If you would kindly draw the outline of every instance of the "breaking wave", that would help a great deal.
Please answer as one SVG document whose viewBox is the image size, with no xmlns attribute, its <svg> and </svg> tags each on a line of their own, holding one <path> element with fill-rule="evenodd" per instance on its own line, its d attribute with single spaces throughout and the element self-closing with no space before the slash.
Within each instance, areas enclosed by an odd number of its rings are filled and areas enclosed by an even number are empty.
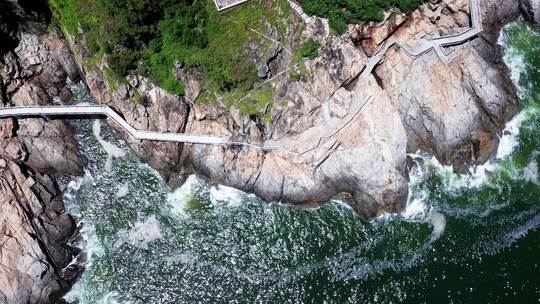
<svg viewBox="0 0 540 304">
<path fill-rule="evenodd" d="M 505 127 L 495 159 L 471 169 L 470 174 L 460 175 L 427 154 L 419 153 L 409 155 L 416 164 L 410 172 L 410 190 L 406 208 L 398 214 L 385 214 L 369 222 L 362 221 L 344 201 L 334 200 L 317 209 L 300 209 L 277 203 L 267 204 L 256 197 L 222 185 L 215 185 L 195 175 L 186 176 L 185 182 L 176 189 L 170 189 L 154 170 L 138 161 L 107 128 L 98 131 L 88 122 L 80 122 L 75 126 L 83 151 L 89 160 L 85 175 L 69 183 L 64 196 L 67 210 L 79 218 L 83 239 L 80 244 L 88 254 L 79 261 L 86 264 L 86 272 L 66 298 L 84 303 L 176 303 L 199 302 L 226 303 L 316 303 L 408 302 L 456 301 L 497 302 L 511 294 L 523 300 L 537 300 L 539 281 L 530 273 L 540 273 L 537 266 L 540 213 L 538 175 L 540 140 L 540 113 L 533 99 L 537 85 L 531 85 L 531 62 L 540 52 L 522 45 L 534 34 L 523 23 L 506 27 L 500 42 L 505 50 L 505 58 L 524 103 L 522 111 Z M 92 102 L 84 92 L 75 93 L 81 102 Z"/>
</svg>

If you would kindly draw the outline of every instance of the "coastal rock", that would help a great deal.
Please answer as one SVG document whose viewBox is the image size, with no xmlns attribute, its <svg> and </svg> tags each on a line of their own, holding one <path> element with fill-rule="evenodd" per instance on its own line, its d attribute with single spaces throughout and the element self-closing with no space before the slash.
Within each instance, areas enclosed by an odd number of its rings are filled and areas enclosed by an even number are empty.
<svg viewBox="0 0 540 304">
<path fill-rule="evenodd" d="M 479 38 L 463 45 L 449 48 L 445 52 L 452 52 L 452 60 L 447 64 L 443 63 L 434 51 L 415 59 L 401 50 L 391 49 L 374 72 L 379 83 L 389 95 L 392 102 L 398 109 L 407 132 L 408 142 L 407 152 L 415 152 L 419 150 L 430 151 L 443 163 L 454 163 L 454 168 L 468 168 L 464 162 L 460 164 L 454 156 L 463 154 L 454 151 L 474 142 L 472 135 L 479 130 L 493 134 L 502 128 L 504 124 L 517 110 L 517 99 L 506 67 L 500 63 L 501 54 L 493 46 L 496 42 L 496 37 L 492 37 L 492 45 Z M 432 10 L 427 3 L 420 9 L 410 14 L 409 20 L 393 33 L 393 37 L 405 45 L 414 46 L 418 38 L 428 33 L 438 33 L 450 32 L 451 28 L 459 30 L 463 25 L 468 26 L 459 12 L 464 9 L 469 10 L 469 0 L 442 1 L 437 7 L 443 7 L 449 14 L 434 20 L 431 14 Z M 491 10 L 492 6 L 482 6 L 484 17 Z M 476 163 L 469 158 L 468 165 Z M 489 17 L 484 23 L 493 22 Z"/>
<path fill-rule="evenodd" d="M 321 104 L 334 94 L 338 89 L 354 80 L 364 67 L 367 57 L 355 47 L 351 40 L 343 37 L 335 37 L 327 43 L 327 48 L 321 56 L 313 60 L 302 63 L 304 73 L 299 81 L 292 81 L 286 77 L 276 80 L 276 100 L 286 101 L 286 106 L 281 109 L 276 108 L 272 114 L 276 118 L 266 130 L 275 139 L 300 133 L 313 126 L 314 120 L 321 112 Z"/>
<path fill-rule="evenodd" d="M 8 100 L 12 106 L 22 106 L 47 105 L 52 103 L 50 88 L 57 88 L 59 93 L 65 89 L 66 81 L 66 73 L 62 64 L 58 63 L 57 58 L 63 58 L 64 64 L 70 61 L 71 56 L 67 47 L 61 42 L 56 34 L 50 34 L 20 33 L 20 43 L 15 50 L 4 57 L 5 66 L 10 68 L 4 68 L 2 75 L 8 92 Z M 26 153 L 23 159 L 30 167 L 40 173 L 57 173 L 67 175 L 81 175 L 84 163 L 82 158 L 78 153 L 78 149 L 70 127 L 65 121 L 59 120 L 46 121 L 45 119 L 32 119 L 18 120 L 17 140 L 24 146 Z M 70 66 L 71 73 L 75 73 L 72 77 L 78 77 L 77 66 Z M 49 44 L 61 46 L 54 52 Z M 20 73 L 14 73 L 9 71 L 23 71 Z"/>
<path fill-rule="evenodd" d="M 391 34 L 394 31 L 398 28 L 407 20 L 407 16 L 393 12 L 385 21 L 376 24 L 370 23 L 364 23 L 356 25 L 351 25 L 349 31 L 352 41 L 357 45 L 361 46 L 368 56 L 374 55 L 379 45 L 385 41 Z"/>
<path fill-rule="evenodd" d="M 80 267 L 70 264 L 78 251 L 67 245 L 76 227 L 72 218 L 64 213 L 61 193 L 54 176 L 58 174 L 67 175 L 82 174 L 83 161 L 68 123 L 60 120 L 48 121 L 42 118 L 23 119 L 1 118 L 0 123 L 0 244 L 0 302 L 13 304 L 34 303 L 56 303 L 70 287 L 80 272 Z M 0 107 L 17 106 L 48 105 L 65 87 L 66 75 L 76 76 L 78 69 L 75 65 L 69 66 L 70 53 L 67 48 L 55 50 L 47 41 L 59 46 L 63 44 L 57 35 L 43 33 L 40 26 L 14 26 L 17 38 L 11 48 L 4 48 L 0 62 L 0 90 L 2 96 Z M 61 63 L 59 58 L 64 58 L 65 62 Z M 3 10 L 0 15 L 7 13 Z"/>
<path fill-rule="evenodd" d="M 56 60 L 52 58 L 53 51 L 43 40 L 52 36 L 47 35 L 40 37 L 36 34 L 30 33 L 22 33 L 20 36 L 20 43 L 14 51 L 19 59 L 19 63 L 26 77 L 33 77 L 43 90 L 49 90 L 49 92 L 56 92 L 56 96 L 64 86 L 67 75 L 62 65 Z M 59 39 L 50 38 L 51 42 L 53 40 L 58 41 Z M 54 90 L 49 89 L 54 88 Z"/>
<path fill-rule="evenodd" d="M 65 245 L 76 228 L 73 219 L 63 212 L 60 193 L 52 178 L 47 175 L 36 175 L 11 160 L 2 160 L 3 165 L 0 169 L 0 241 L 1 245 L 0 250 L 0 274 L 0 300 L 5 303 L 51 303 L 57 300 L 70 286 L 69 281 L 73 279 L 73 275 L 79 272 L 76 266 L 68 266 L 77 251 Z"/>
<path fill-rule="evenodd" d="M 520 2 L 520 6 L 524 16 L 529 22 L 537 26 L 540 26 L 540 0 L 521 0 Z"/>
<path fill-rule="evenodd" d="M 128 123 L 137 129 L 143 130 L 179 133 L 184 131 L 189 112 L 189 107 L 185 99 L 172 94 L 154 85 L 147 79 L 143 77 L 138 77 L 130 82 L 136 85 L 124 84 L 116 90 L 112 90 L 102 74 L 95 71 L 89 71 L 85 78 L 90 91 L 99 103 L 106 104 L 112 107 L 122 114 Z M 149 141 L 135 141 L 118 126 L 112 124 L 111 126 L 123 134 L 126 141 L 139 157 L 160 172 L 163 176 L 168 177 L 172 170 L 179 170 L 180 168 L 183 144 Z M 136 102 L 135 95 L 144 98 L 144 103 Z"/>
<path fill-rule="evenodd" d="M 151 102 L 147 105 L 135 105 L 123 96 L 134 90 L 151 100 L 152 85 L 140 77 L 121 93 L 111 92 L 100 73 L 87 72 L 86 80 L 98 102 L 112 105 L 136 128 L 229 136 L 254 142 L 264 141 L 266 147 L 276 147 L 264 151 L 258 148 L 172 145 L 172 149 L 163 149 L 150 143 L 137 143 L 127 139 L 134 151 L 145 160 L 153 162 L 156 156 L 173 157 L 173 162 L 150 164 L 166 175 L 182 167 L 182 173 L 188 168 L 217 182 L 256 193 L 266 200 L 314 205 L 340 193 L 349 194 L 351 207 L 368 219 L 384 211 L 398 212 L 403 206 L 407 196 L 408 183 L 406 154 L 420 149 L 430 151 L 443 163 L 453 164 L 458 171 L 465 171 L 469 165 L 480 163 L 488 159 L 497 146 L 496 134 L 517 109 L 517 98 L 496 42 L 502 25 L 518 17 L 519 10 L 517 1 L 481 1 L 484 30 L 481 36 L 462 44 L 443 49 L 450 57 L 449 63 L 443 63 L 434 51 L 415 58 L 409 57 L 403 50 L 391 49 L 368 77 L 359 79 L 369 57 L 387 41 L 395 39 L 412 48 L 417 47 L 420 40 L 462 33 L 470 28 L 469 0 L 432 0 L 406 16 L 391 12 L 382 23 L 366 23 L 353 26 L 349 37 L 330 37 L 315 35 L 314 24 L 308 25 L 302 33 L 294 33 L 291 45 L 283 45 L 284 50 L 294 49 L 294 43 L 313 36 L 322 43 L 320 57 L 299 63 L 291 71 L 296 73 L 294 80 L 289 72 L 275 79 L 269 87 L 275 93 L 273 106 L 266 122 L 259 117 L 242 117 L 234 106 L 229 113 L 218 107 L 194 103 L 201 87 L 187 80 L 187 99 L 182 98 L 172 108 L 168 102 Z M 271 62 L 282 70 L 293 65 L 293 56 L 287 52 L 282 52 Z M 258 42 L 251 42 L 247 49 L 251 59 L 264 58 L 267 48 L 252 47 Z M 151 108 L 165 106 L 179 123 L 173 128 L 163 122 L 172 121 L 161 111 Z M 269 66 L 259 64 L 260 77 L 268 77 Z M 183 80 L 190 78 L 185 75 L 176 76 Z"/>
</svg>

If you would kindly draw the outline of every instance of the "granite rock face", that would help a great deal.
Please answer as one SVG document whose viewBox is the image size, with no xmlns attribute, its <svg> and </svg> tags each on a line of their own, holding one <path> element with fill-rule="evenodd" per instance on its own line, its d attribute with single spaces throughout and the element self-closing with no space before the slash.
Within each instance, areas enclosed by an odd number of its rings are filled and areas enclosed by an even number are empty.
<svg viewBox="0 0 540 304">
<path fill-rule="evenodd" d="M 502 26 L 520 15 L 519 1 L 481 1 L 484 31 L 480 36 L 460 45 L 443 49 L 453 58 L 447 65 L 433 51 L 414 59 L 398 49 L 391 49 L 368 78 L 358 79 L 370 57 L 387 41 L 393 39 L 414 48 L 422 37 L 437 37 L 459 33 L 470 28 L 469 0 L 431 0 L 407 16 L 391 13 L 382 23 L 366 23 L 350 26 L 350 36 L 327 36 L 319 19 L 300 30 L 288 29 L 290 40 L 283 50 L 293 49 L 303 40 L 312 37 L 322 42 L 320 57 L 295 66 L 296 77 L 287 72 L 271 82 L 271 90 L 275 93 L 274 106 L 264 114 L 271 119 L 241 116 L 238 108 L 221 107 L 218 93 L 216 105 L 198 103 L 197 99 L 203 89 L 192 71 L 179 65 L 174 74 L 186 84 L 186 97 L 176 97 L 158 89 L 145 79 L 133 76 L 127 85 L 122 85 L 112 92 L 102 75 L 91 70 L 85 73 L 86 82 L 98 102 L 110 105 L 122 113 L 131 124 L 140 129 L 230 136 L 277 147 L 269 151 L 244 147 L 224 147 L 138 142 L 125 137 L 137 154 L 168 177 L 181 173 L 197 172 L 214 181 L 258 194 L 266 200 L 315 205 L 337 194 L 348 194 L 350 206 L 368 219 L 384 211 L 397 212 L 404 207 L 408 190 L 407 154 L 418 150 L 431 151 L 442 163 L 453 164 L 456 171 L 466 172 L 469 166 L 483 162 L 491 157 L 497 146 L 497 134 L 517 109 L 517 98 L 496 42 Z M 275 47 L 256 55 L 256 48 L 248 47 L 249 56 L 258 65 L 260 77 L 269 77 L 293 64 L 292 54 Z M 76 54 L 88 54 L 83 43 L 71 43 Z M 84 70 L 86 58 L 78 56 L 78 65 Z M 273 29 L 269 28 L 267 34 L 272 37 Z"/>
<path fill-rule="evenodd" d="M 65 43 L 56 34 L 38 34 L 23 32 L 20 36 L 20 42 L 16 49 L 6 54 L 0 67 L 1 83 L 5 96 L 6 102 L 1 106 L 24 106 L 52 104 L 53 99 L 59 96 L 61 91 L 66 91 L 67 69 L 71 73 L 70 77 L 73 81 L 78 79 L 77 68 Z M 59 120 L 47 121 L 43 119 L 22 119 L 17 121 L 17 139 L 24 145 L 28 156 L 23 160 L 35 170 L 41 173 L 56 173 L 70 175 L 82 174 L 83 160 L 78 154 L 77 144 L 72 136 L 71 128 L 65 121 Z"/>
<path fill-rule="evenodd" d="M 286 76 L 274 83 L 277 99 L 285 102 L 285 106 L 272 109 L 272 122 L 262 127 L 261 132 L 267 144 L 274 144 L 282 149 L 264 153 L 254 150 L 196 146 L 188 148 L 188 159 L 198 171 L 216 181 L 256 193 L 269 201 L 283 201 L 297 203 L 314 203 L 324 201 L 337 193 L 349 193 L 352 197 L 350 204 L 361 215 L 370 218 L 382 211 L 396 212 L 403 208 L 407 195 L 408 184 L 406 154 L 420 150 L 431 151 L 442 163 L 453 164 L 456 171 L 465 172 L 470 165 L 485 162 L 497 148 L 497 133 L 516 111 L 517 99 L 496 43 L 497 35 L 476 38 L 469 42 L 444 50 L 453 54 L 453 60 L 445 65 L 433 51 L 415 60 L 399 49 L 391 49 L 369 79 L 357 79 L 369 57 L 389 39 L 395 39 L 412 47 L 422 37 L 428 34 L 434 37 L 454 34 L 469 29 L 469 0 L 430 1 L 408 16 L 390 16 L 385 22 L 377 24 L 370 23 L 350 27 L 352 39 L 345 37 L 326 39 L 325 51 L 319 58 L 306 62 L 299 80 L 293 81 Z M 252 138 L 249 131 L 256 122 L 234 119 L 232 123 L 222 116 L 218 119 L 191 119 L 186 130 L 193 133 L 224 134 L 239 134 Z M 494 22 L 499 29 L 508 20 L 516 19 L 518 13 L 517 6 L 513 6 L 497 19 L 484 17 L 487 29 Z M 494 10 L 498 4 L 486 1 L 482 6 L 482 13 L 485 17 Z M 359 113 L 350 113 L 366 100 L 370 100 Z M 309 26 L 303 35 L 314 35 Z M 342 125 L 337 133 L 329 132 Z"/>
<path fill-rule="evenodd" d="M 0 302 L 5 303 L 53 303 L 67 291 L 80 270 L 75 266 L 68 266 L 74 256 L 77 252 L 65 244 L 74 233 L 76 225 L 70 216 L 64 213 L 63 208 L 62 197 L 52 176 L 37 174 L 27 167 L 11 160 L 2 159 L 0 161 L 0 241 L 2 245 L 0 252 Z"/>
<path fill-rule="evenodd" d="M 485 162 L 487 158 L 484 152 L 480 158 L 479 145 L 474 145 L 477 132 L 489 133 L 492 139 L 496 141 L 496 133 L 503 128 L 504 124 L 517 110 L 517 99 L 507 69 L 501 61 L 500 51 L 496 45 L 496 38 L 489 33 L 466 44 L 446 49 L 454 59 L 446 65 L 438 57 L 434 51 L 414 60 L 405 53 L 393 50 L 374 72 L 380 84 L 391 97 L 392 101 L 399 110 L 401 118 L 406 128 L 408 141 L 408 152 L 415 152 L 419 150 L 432 151 L 441 162 L 453 164 L 455 169 L 462 172 L 467 171 L 469 165 Z M 405 24 L 393 34 L 400 41 L 412 46 L 417 38 L 427 32 L 440 34 L 466 30 L 468 25 L 463 19 L 463 15 L 459 13 L 438 17 L 436 22 L 421 17 L 424 12 L 416 10 Z M 468 9 L 468 1 L 451 1 L 440 3 L 437 7 L 445 11 L 456 11 Z M 486 1 L 486 6 L 482 6 L 484 16 L 488 15 L 491 8 Z M 464 146 L 472 148 L 464 154 L 455 151 L 462 150 Z M 487 143 L 494 153 L 497 144 Z M 489 28 L 487 23 L 494 22 L 487 17 L 485 27 Z"/>
<path fill-rule="evenodd" d="M 540 1 L 538 0 L 521 0 L 520 3 L 521 8 L 524 16 L 529 22 L 537 26 L 537 27 L 540 26 Z"/>
<path fill-rule="evenodd" d="M 175 133 L 182 132 L 185 128 L 189 111 L 189 107 L 184 98 L 169 93 L 153 84 L 146 78 L 133 76 L 127 84 L 122 84 L 115 90 L 110 89 L 108 82 L 97 71 L 88 71 L 85 76 L 89 90 L 99 103 L 106 104 L 118 111 L 130 125 L 141 130 L 170 132 Z M 160 172 L 164 177 L 168 177 L 172 172 L 180 167 L 183 144 L 149 141 L 135 141 L 127 134 L 122 135 L 133 150 L 141 159 Z M 122 129 L 114 124 L 110 125 L 122 134 Z"/>
<path fill-rule="evenodd" d="M 0 303 L 56 303 L 70 287 L 80 272 L 80 267 L 70 264 L 78 251 L 67 244 L 75 232 L 76 226 L 72 218 L 64 212 L 61 192 L 56 181 L 56 175 L 81 175 L 84 163 L 69 125 L 59 120 L 47 121 L 41 118 L 24 119 L 0 118 L 0 244 Z M 0 107 L 50 104 L 63 90 L 66 95 L 66 77 L 75 81 L 79 78 L 78 69 L 66 45 L 58 35 L 46 32 L 40 24 L 28 24 L 21 21 L 6 28 L 12 30 L 6 34 L 13 39 L 12 47 L 3 49 L 0 59 Z M 24 8 L 16 7 L 9 17 L 18 17 L 32 23 L 32 16 L 26 19 Z M 8 13 L 3 10 L 0 15 Z"/>
</svg>

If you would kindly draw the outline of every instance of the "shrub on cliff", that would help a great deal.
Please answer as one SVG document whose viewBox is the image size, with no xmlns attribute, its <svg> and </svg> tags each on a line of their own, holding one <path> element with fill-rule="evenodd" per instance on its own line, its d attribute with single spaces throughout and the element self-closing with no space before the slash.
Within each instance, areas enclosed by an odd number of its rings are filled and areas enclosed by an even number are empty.
<svg viewBox="0 0 540 304">
<path fill-rule="evenodd" d="M 252 5 L 244 5 L 219 16 L 212 0 L 85 0 L 48 0 L 57 22 L 73 35 L 84 37 L 88 48 L 96 56 L 106 55 L 111 72 L 122 78 L 136 71 L 149 77 L 159 85 L 169 91 L 180 95 L 184 93 L 182 85 L 173 74 L 174 64 L 179 61 L 189 66 L 203 67 L 207 73 L 210 87 L 216 90 L 227 91 L 234 89 L 245 90 L 251 88 L 257 77 L 254 63 L 246 59 L 244 45 L 250 34 L 246 32 L 246 26 L 257 28 L 268 12 L 263 7 Z"/>
<path fill-rule="evenodd" d="M 312 38 L 309 38 L 309 39 L 302 43 L 301 44 L 295 55 L 295 62 L 297 62 L 305 58 L 309 59 L 313 59 L 317 57 L 319 53 L 318 51 L 320 47 L 320 43 L 316 40 Z"/>
<path fill-rule="evenodd" d="M 306 13 L 310 15 L 315 15 L 329 19 L 330 26 L 339 33 L 343 33 L 347 28 L 347 24 L 356 23 L 363 21 L 381 21 L 384 16 L 384 11 L 394 8 L 398 8 L 404 12 L 408 12 L 414 9 L 426 0 L 299 0 L 300 4 Z"/>
</svg>

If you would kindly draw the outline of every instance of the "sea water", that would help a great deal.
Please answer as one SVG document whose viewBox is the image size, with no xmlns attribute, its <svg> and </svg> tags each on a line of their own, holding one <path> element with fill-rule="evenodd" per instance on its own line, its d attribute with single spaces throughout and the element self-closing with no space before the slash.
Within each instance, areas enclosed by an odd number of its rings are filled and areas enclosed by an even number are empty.
<svg viewBox="0 0 540 304">
<path fill-rule="evenodd" d="M 84 239 L 79 245 L 87 251 L 86 271 L 65 299 L 86 303 L 338 303 L 401 302 L 416 303 L 463 302 L 482 303 L 505 302 L 534 303 L 540 299 L 540 191 L 538 171 L 540 151 L 540 35 L 522 23 L 514 23 L 504 29 L 500 41 L 521 101 L 521 112 L 506 126 L 496 157 L 486 164 L 472 169 L 471 175 L 459 175 L 422 151 L 409 157 L 424 165 L 412 168 L 410 194 L 406 208 L 401 214 L 386 214 L 369 222 L 362 221 L 344 202 L 333 200 L 318 209 L 302 209 L 279 203 L 265 203 L 255 196 L 225 186 L 213 184 L 192 174 L 178 189 L 169 189 L 157 173 L 137 159 L 129 150 L 101 121 L 79 121 L 76 125 L 78 139 L 89 162 L 84 176 L 71 181 L 65 195 L 67 210 L 78 217 Z M 93 102 L 87 92 L 79 91 L 76 98 L 81 102 Z"/>
</svg>

